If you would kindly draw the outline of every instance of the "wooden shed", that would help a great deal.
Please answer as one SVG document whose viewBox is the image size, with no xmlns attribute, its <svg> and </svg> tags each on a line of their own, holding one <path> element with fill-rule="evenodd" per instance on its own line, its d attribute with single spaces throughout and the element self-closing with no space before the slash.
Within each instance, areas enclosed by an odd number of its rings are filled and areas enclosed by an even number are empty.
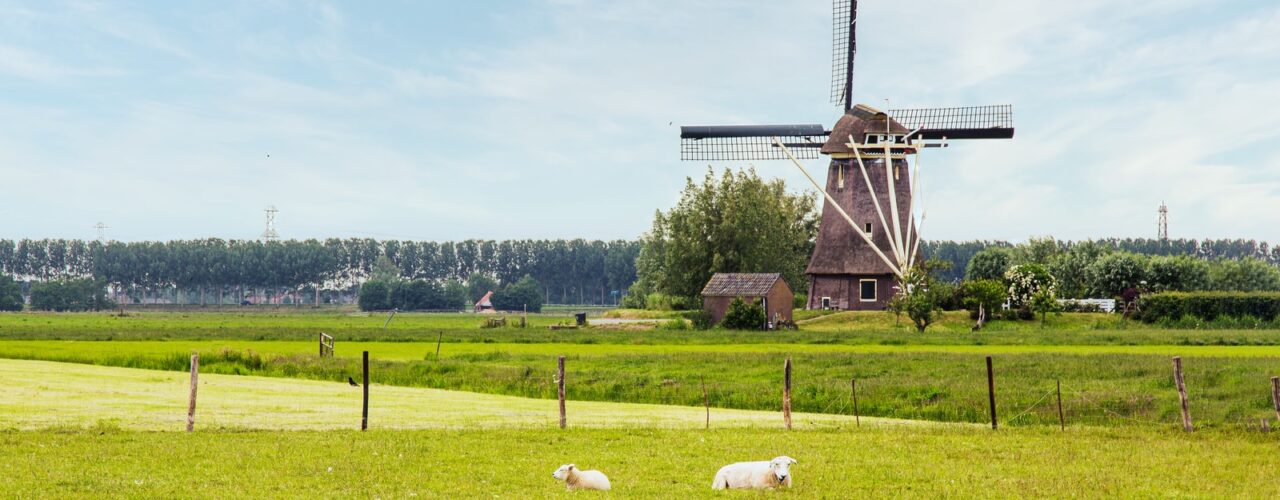
<svg viewBox="0 0 1280 500">
<path fill-rule="evenodd" d="M 770 325 L 775 325 L 780 321 L 791 322 L 794 296 L 791 289 L 779 273 L 715 273 L 701 292 L 704 310 L 710 313 L 714 322 L 719 323 L 724 317 L 731 302 L 740 296 L 745 302 L 754 303 L 762 301 Z"/>
</svg>

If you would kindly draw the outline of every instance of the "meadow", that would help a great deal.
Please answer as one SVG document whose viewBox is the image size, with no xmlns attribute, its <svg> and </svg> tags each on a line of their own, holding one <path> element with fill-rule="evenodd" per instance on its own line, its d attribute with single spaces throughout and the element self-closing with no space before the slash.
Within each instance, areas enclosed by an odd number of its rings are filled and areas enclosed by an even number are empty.
<svg viewBox="0 0 1280 500">
<path fill-rule="evenodd" d="M 608 471 L 617 494 L 652 497 L 707 497 L 711 475 L 723 463 L 788 454 L 798 459 L 795 488 L 779 493 L 812 497 L 889 496 L 1010 497 L 1051 496 L 1272 497 L 1280 493 L 1272 459 L 1279 434 L 1256 433 L 1256 421 L 1273 416 L 1267 378 L 1280 372 L 1280 332 L 1269 330 L 1170 330 L 1116 322 L 1114 317 L 1064 315 L 1048 325 L 997 322 L 983 332 L 969 332 L 962 313 L 949 315 L 940 327 L 920 335 L 885 313 L 814 315 L 796 332 L 692 331 L 630 324 L 552 331 L 546 326 L 570 322 L 566 314 L 529 315 L 530 328 L 479 328 L 484 317 L 462 314 L 398 314 L 384 330 L 385 317 L 337 310 L 260 312 L 128 311 L 128 315 L 0 313 L 0 451 L 3 494 L 16 497 L 439 496 L 559 496 L 564 488 L 549 475 L 562 462 Z M 1196 433 L 1181 432 L 1169 359 L 1183 356 Z M 195 433 L 171 432 L 184 428 L 189 354 L 201 354 L 200 395 Z M 780 428 L 781 362 L 790 356 L 794 364 L 795 431 Z M 360 375 L 359 353 L 371 352 L 370 431 L 358 432 L 361 390 L 345 382 Z M 553 369 L 556 356 L 565 355 L 570 428 L 558 430 Z M 1000 431 L 987 427 L 985 359 L 994 356 Z M 315 338 L 321 330 L 338 338 L 335 358 L 317 358 Z M 1061 380 L 1067 428 L 1060 431 L 1053 390 Z M 857 378 L 860 424 L 852 418 L 849 379 Z M 709 394 L 711 429 L 704 429 L 703 383 Z"/>
</svg>

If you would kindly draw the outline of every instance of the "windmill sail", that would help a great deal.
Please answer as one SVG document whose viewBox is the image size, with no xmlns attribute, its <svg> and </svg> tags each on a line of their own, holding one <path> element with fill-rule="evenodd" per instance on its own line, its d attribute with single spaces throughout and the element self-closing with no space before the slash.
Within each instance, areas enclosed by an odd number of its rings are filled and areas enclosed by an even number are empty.
<svg viewBox="0 0 1280 500">
<path fill-rule="evenodd" d="M 991 106 L 934 108 L 900 109 L 887 111 L 888 115 L 909 130 L 921 129 L 917 136 L 922 139 L 1008 139 L 1014 136 L 1012 105 L 993 105 Z"/>
<path fill-rule="evenodd" d="M 780 150 L 773 141 L 776 136 L 799 158 L 813 159 L 818 157 L 820 148 L 826 142 L 828 133 L 821 124 L 801 125 L 743 125 L 721 126 L 681 126 L 681 160 L 706 161 L 783 160 L 787 159 L 786 153 Z"/>
<path fill-rule="evenodd" d="M 857 0 L 833 0 L 833 45 L 832 68 L 831 102 L 840 105 L 847 111 L 853 107 L 851 91 L 852 90 L 853 62 L 856 51 L 856 28 Z"/>
</svg>

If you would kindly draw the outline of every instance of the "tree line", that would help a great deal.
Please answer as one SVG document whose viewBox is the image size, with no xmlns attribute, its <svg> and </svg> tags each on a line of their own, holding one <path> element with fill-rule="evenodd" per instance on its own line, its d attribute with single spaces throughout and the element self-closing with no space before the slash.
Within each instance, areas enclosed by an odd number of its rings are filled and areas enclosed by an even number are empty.
<svg viewBox="0 0 1280 500">
<path fill-rule="evenodd" d="M 237 303 L 245 297 L 268 297 L 273 301 L 299 302 L 308 293 L 319 299 L 322 291 L 352 292 L 370 277 L 378 263 L 388 263 L 400 279 L 442 282 L 486 276 L 506 285 L 531 275 L 539 284 L 546 303 L 612 304 L 615 291 L 624 291 L 635 281 L 635 263 L 640 247 L 639 242 L 622 240 L 471 240 L 448 242 L 377 240 L 364 238 L 284 241 L 226 240 L 213 238 L 197 240 L 110 242 L 56 239 L 0 239 L 0 272 L 22 281 L 40 282 L 91 279 L 112 287 L 127 303 L 162 292 L 180 295 L 185 303 L 225 303 L 229 294 Z"/>
</svg>

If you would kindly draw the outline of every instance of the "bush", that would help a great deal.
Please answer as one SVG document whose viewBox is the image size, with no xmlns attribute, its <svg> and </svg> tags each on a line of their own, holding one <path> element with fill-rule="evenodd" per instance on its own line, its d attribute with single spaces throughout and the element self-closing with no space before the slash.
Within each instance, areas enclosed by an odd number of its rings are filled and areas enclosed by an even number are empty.
<svg viewBox="0 0 1280 500">
<path fill-rule="evenodd" d="M 708 330 L 714 326 L 712 314 L 704 310 L 698 310 L 687 313 L 686 316 L 690 321 L 693 328 L 699 330 Z"/>
<path fill-rule="evenodd" d="M 1280 292 L 1172 292 L 1144 295 L 1139 302 L 1141 311 L 1140 318 L 1145 322 L 1180 322 L 1189 317 L 1206 322 L 1212 321 L 1220 317 L 1241 318 L 1248 316 L 1261 321 L 1268 322 L 1276 321 L 1280 313 Z"/>
<path fill-rule="evenodd" d="M 1056 289 L 1056 280 L 1043 265 L 1035 264 L 1022 264 L 1009 269 L 1004 276 L 1004 280 L 1008 287 L 1008 296 L 1014 306 L 1022 306 L 1030 303 L 1033 296 L 1046 288 L 1053 294 Z"/>
<path fill-rule="evenodd" d="M 543 304 L 541 285 L 530 276 L 526 275 L 516 282 L 494 293 L 491 300 L 496 310 L 515 311 L 527 310 L 529 312 L 540 312 Z"/>
<path fill-rule="evenodd" d="M 763 329 L 766 320 L 764 311 L 762 306 L 758 304 L 745 302 L 741 297 L 734 299 L 730 304 L 728 309 L 721 323 L 722 327 L 730 329 L 745 330 L 758 330 Z"/>
<path fill-rule="evenodd" d="M 396 282 L 390 285 L 389 299 L 391 307 L 401 310 L 434 310 L 450 308 L 444 289 L 438 284 L 432 281 L 419 280 Z"/>
<path fill-rule="evenodd" d="M 1086 271 L 1092 292 L 1101 297 L 1112 297 L 1120 295 L 1125 289 L 1136 288 L 1146 279 L 1146 268 L 1145 257 L 1134 254 L 1124 253 L 1114 253 L 1101 258 L 1089 266 Z"/>
<path fill-rule="evenodd" d="M 808 298 L 807 294 L 795 294 L 793 298 L 793 309 L 806 309 L 808 302 Z"/>
<path fill-rule="evenodd" d="M 363 311 L 367 311 L 388 310 L 392 308 L 390 297 L 390 286 L 387 282 L 379 280 L 370 280 L 362 284 L 358 293 L 357 302 L 359 309 Z"/>
<path fill-rule="evenodd" d="M 38 310 L 63 312 L 68 311 L 95 311 L 114 307 L 114 303 L 107 297 L 105 284 L 88 279 L 57 281 L 34 284 L 31 288 L 30 297 L 32 309 Z"/>
<path fill-rule="evenodd" d="M 0 311 L 21 311 L 23 308 L 23 298 L 21 292 L 21 286 L 8 275 L 0 274 Z"/>
</svg>

